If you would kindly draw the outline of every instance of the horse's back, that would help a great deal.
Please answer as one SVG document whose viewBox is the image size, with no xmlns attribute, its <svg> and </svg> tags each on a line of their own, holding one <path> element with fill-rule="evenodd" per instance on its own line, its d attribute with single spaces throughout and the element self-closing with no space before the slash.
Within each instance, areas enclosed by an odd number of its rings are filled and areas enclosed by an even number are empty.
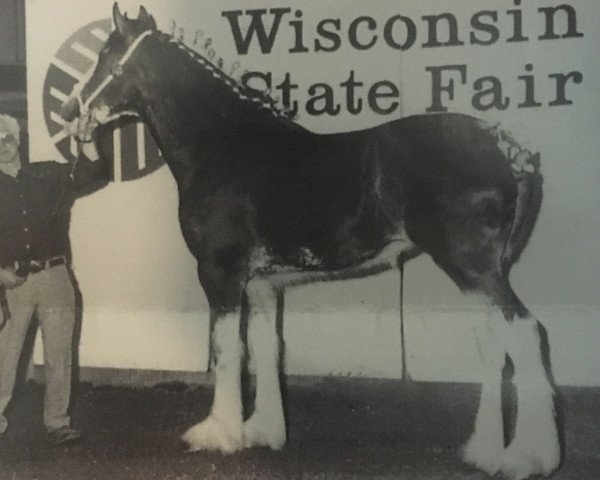
<svg viewBox="0 0 600 480">
<path fill-rule="evenodd" d="M 410 116 L 375 128 L 376 132 L 385 139 L 390 155 L 382 159 L 382 166 L 387 172 L 411 176 L 413 180 L 437 189 L 442 188 L 451 181 L 469 188 L 501 187 L 511 189 L 514 182 L 509 161 L 499 147 L 494 127 L 476 118 L 460 114 L 435 114 Z"/>
</svg>

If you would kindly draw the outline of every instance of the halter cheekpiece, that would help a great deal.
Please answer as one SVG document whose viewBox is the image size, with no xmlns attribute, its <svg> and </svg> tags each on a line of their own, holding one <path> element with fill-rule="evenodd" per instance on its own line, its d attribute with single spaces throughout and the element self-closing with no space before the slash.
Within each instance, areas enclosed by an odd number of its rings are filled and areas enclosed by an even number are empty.
<svg viewBox="0 0 600 480">
<path fill-rule="evenodd" d="M 98 87 L 93 91 L 84 103 L 81 97 L 81 91 L 77 92 L 77 98 L 81 114 L 85 114 L 89 111 L 89 107 L 91 103 L 113 79 L 120 77 L 123 73 L 123 67 L 144 39 L 154 32 L 151 30 L 146 30 L 136 38 L 134 42 L 129 47 L 119 62 L 114 65 L 111 69 L 111 71 Z"/>
</svg>

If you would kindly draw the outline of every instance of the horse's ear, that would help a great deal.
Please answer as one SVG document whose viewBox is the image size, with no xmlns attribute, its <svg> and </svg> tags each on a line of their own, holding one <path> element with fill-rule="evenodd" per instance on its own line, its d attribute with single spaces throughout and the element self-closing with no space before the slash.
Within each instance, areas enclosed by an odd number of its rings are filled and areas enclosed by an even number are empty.
<svg viewBox="0 0 600 480">
<path fill-rule="evenodd" d="M 528 163 L 534 166 L 537 171 L 540 167 L 541 162 L 540 160 L 540 156 L 541 158 L 540 152 L 538 152 L 534 154 L 528 159 Z"/>
<path fill-rule="evenodd" d="M 121 13 L 117 2 L 115 2 L 113 6 L 113 20 L 116 28 L 122 35 L 126 35 L 127 25 L 127 18 Z"/>
<path fill-rule="evenodd" d="M 140 9 L 138 17 L 138 21 L 142 23 L 144 25 L 149 29 L 154 30 L 157 28 L 156 23 L 152 15 L 149 15 L 147 11 L 144 6 L 140 6 Z"/>
</svg>

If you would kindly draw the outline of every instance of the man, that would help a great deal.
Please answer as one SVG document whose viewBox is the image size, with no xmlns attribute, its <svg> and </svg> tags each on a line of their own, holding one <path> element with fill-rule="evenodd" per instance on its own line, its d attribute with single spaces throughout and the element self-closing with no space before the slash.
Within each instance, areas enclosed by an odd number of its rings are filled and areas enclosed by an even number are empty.
<svg viewBox="0 0 600 480">
<path fill-rule="evenodd" d="M 39 322 L 43 338 L 45 372 L 44 423 L 52 443 L 62 444 L 78 440 L 81 434 L 71 426 L 68 411 L 71 391 L 72 359 L 72 341 L 76 315 L 75 308 L 75 292 L 70 270 L 70 250 L 68 233 L 71 205 L 83 188 L 89 190 L 102 176 L 102 162 L 98 162 L 98 155 L 90 133 L 94 127 L 90 122 L 82 120 L 67 128 L 68 134 L 78 133 L 81 149 L 78 161 L 73 165 L 54 162 L 29 163 L 20 153 L 20 129 L 16 119 L 0 113 L 0 301 L 3 311 L 0 335 L 0 433 L 4 433 L 8 425 L 3 413 L 12 396 L 18 362 L 31 319 L 35 315 Z"/>
</svg>

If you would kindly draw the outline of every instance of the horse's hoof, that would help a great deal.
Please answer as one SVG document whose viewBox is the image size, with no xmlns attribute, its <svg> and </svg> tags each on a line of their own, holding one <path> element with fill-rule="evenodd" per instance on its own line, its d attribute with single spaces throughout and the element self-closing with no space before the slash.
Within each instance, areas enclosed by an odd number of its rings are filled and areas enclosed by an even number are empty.
<svg viewBox="0 0 600 480">
<path fill-rule="evenodd" d="M 242 433 L 242 426 L 241 421 L 236 425 L 211 415 L 205 420 L 189 429 L 181 438 L 188 446 L 187 452 L 193 452 L 201 450 L 217 450 L 226 453 L 232 453 L 240 450 L 244 448 Z"/>
<path fill-rule="evenodd" d="M 256 411 L 244 424 L 244 447 L 269 447 L 274 450 L 280 450 L 285 445 L 286 437 L 285 424 L 283 420 L 278 419 L 276 415 L 266 415 Z"/>
<path fill-rule="evenodd" d="M 464 446 L 461 451 L 463 461 L 476 467 L 492 476 L 496 474 L 501 468 L 503 459 L 504 449 L 502 438 L 490 438 L 485 438 L 485 435 L 479 434 L 474 434 Z"/>
<path fill-rule="evenodd" d="M 542 444 L 523 444 L 514 442 L 506 449 L 501 469 L 505 477 L 514 480 L 523 480 L 534 475 L 538 475 L 549 476 L 558 466 L 560 462 L 560 455 L 558 447 Z"/>
</svg>

